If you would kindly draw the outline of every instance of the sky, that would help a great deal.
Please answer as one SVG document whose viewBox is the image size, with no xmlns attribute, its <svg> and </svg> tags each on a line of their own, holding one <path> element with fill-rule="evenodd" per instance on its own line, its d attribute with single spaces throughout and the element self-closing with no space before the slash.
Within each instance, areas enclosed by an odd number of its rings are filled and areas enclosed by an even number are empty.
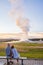
<svg viewBox="0 0 43 65">
<path fill-rule="evenodd" d="M 23 0 L 23 5 L 21 2 L 22 7 L 24 7 L 24 17 L 29 19 L 29 25 L 28 28 L 29 26 L 29 31 L 27 32 L 43 32 L 43 0 Z M 8 0 L 0 0 L 0 33 L 18 33 L 22 32 L 21 28 L 18 26 L 16 24 L 15 20 L 14 20 L 10 17 L 8 13 L 9 13 L 11 9 L 11 5 Z"/>
</svg>

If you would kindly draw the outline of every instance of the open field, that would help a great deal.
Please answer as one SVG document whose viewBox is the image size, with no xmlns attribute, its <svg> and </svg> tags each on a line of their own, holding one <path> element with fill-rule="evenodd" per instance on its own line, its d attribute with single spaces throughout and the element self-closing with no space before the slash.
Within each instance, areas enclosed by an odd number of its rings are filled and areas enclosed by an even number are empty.
<svg viewBox="0 0 43 65">
<path fill-rule="evenodd" d="M 17 49 L 20 54 L 20 56 L 30 58 L 43 58 L 43 44 L 39 44 L 35 43 L 34 45 L 34 43 L 24 42 L 21 42 L 17 43 L 13 44 L 15 43 L 12 44 L 10 44 L 15 46 L 16 49 L 17 47 Z M 0 56 L 5 56 L 5 49 L 7 45 L 6 42 L 0 42 Z"/>
</svg>

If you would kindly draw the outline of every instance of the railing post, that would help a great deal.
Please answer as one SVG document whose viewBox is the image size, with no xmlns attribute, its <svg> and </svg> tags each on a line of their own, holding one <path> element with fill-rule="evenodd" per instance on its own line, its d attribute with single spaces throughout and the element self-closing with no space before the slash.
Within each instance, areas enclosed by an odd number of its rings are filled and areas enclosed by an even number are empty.
<svg viewBox="0 0 43 65">
<path fill-rule="evenodd" d="M 21 64 L 23 65 L 23 59 L 21 59 Z"/>
</svg>

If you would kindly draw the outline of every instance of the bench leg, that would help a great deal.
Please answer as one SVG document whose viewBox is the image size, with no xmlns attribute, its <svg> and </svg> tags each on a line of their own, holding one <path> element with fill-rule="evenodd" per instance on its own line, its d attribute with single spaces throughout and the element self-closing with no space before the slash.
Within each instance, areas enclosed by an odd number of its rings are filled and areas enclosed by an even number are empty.
<svg viewBox="0 0 43 65">
<path fill-rule="evenodd" d="M 23 65 L 23 58 L 21 61 L 21 65 Z"/>
</svg>

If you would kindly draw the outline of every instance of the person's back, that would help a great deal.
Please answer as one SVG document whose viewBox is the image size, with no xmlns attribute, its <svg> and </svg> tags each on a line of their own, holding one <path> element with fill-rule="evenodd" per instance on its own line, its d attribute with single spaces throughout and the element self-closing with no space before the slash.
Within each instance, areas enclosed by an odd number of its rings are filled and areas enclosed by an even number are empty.
<svg viewBox="0 0 43 65">
<path fill-rule="evenodd" d="M 11 48 L 12 49 L 13 57 L 14 58 L 18 59 L 17 60 L 18 63 L 19 54 L 16 49 L 16 47 L 15 49 L 13 45 Z"/>
<path fill-rule="evenodd" d="M 19 54 L 16 49 L 16 47 L 15 49 L 13 45 L 11 48 L 12 49 L 13 57 L 14 58 L 19 58 Z"/>
<path fill-rule="evenodd" d="M 14 48 L 12 49 L 13 55 L 14 58 L 19 58 L 19 54 L 16 49 L 17 48 Z"/>
</svg>

